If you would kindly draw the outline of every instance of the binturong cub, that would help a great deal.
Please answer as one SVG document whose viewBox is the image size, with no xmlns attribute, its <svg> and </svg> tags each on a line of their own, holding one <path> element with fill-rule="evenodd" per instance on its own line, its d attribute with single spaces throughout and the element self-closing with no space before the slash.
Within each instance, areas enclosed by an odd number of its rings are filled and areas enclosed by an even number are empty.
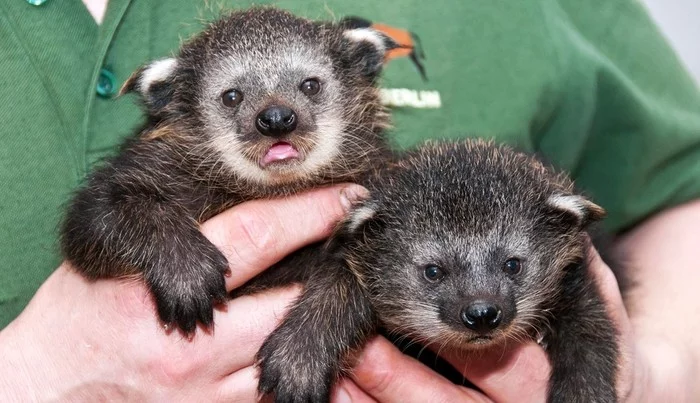
<svg viewBox="0 0 700 403">
<path fill-rule="evenodd" d="M 383 131 L 388 124 L 388 115 L 380 103 L 376 82 L 387 51 L 396 45 L 389 38 L 370 28 L 354 28 L 342 23 L 311 22 L 275 8 L 254 8 L 232 13 L 210 24 L 204 31 L 185 43 L 175 57 L 155 61 L 134 72 L 121 91 L 138 93 L 147 116 L 145 125 L 124 143 L 119 153 L 94 171 L 74 197 L 61 228 L 61 245 L 64 256 L 87 278 L 142 276 L 154 295 L 160 319 L 191 334 L 198 324 L 212 325 L 214 305 L 227 299 L 224 275 L 230 265 L 222 253 L 201 234 L 198 224 L 227 208 L 252 199 L 282 196 L 326 184 L 353 180 L 385 152 Z M 303 277 L 302 269 L 292 274 Z"/>
<path fill-rule="evenodd" d="M 373 172 L 364 183 L 372 195 L 356 206 L 327 245 L 327 269 L 310 280 L 300 300 L 261 349 L 261 388 L 284 393 L 284 402 L 323 401 L 334 381 L 351 369 L 353 354 L 380 328 L 439 349 L 474 351 L 532 339 L 544 346 L 552 365 L 549 393 L 549 402 L 615 402 L 618 349 L 616 332 L 588 268 L 589 238 L 586 227 L 605 216 L 603 209 L 574 191 L 572 181 L 531 156 L 484 141 L 470 140 L 452 143 L 430 143 L 396 158 L 392 163 Z"/>
</svg>

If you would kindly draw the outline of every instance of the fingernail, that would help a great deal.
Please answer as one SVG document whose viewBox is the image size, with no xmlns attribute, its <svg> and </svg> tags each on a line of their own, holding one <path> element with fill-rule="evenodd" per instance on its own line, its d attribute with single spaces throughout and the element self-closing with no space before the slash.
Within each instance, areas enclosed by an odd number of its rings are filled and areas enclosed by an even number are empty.
<svg viewBox="0 0 700 403">
<path fill-rule="evenodd" d="M 340 201 L 345 210 L 348 211 L 352 208 L 353 203 L 366 198 L 369 196 L 369 192 L 364 187 L 357 185 L 349 185 L 341 190 L 340 195 Z"/>
<path fill-rule="evenodd" d="M 337 389 L 335 402 L 338 403 L 352 403 L 352 400 L 349 394 L 345 388 L 341 386 Z"/>
</svg>

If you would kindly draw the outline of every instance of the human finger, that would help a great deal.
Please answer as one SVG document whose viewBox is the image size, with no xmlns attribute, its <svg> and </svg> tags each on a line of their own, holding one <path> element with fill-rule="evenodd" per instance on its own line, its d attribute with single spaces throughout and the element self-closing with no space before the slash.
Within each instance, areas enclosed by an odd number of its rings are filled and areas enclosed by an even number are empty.
<svg viewBox="0 0 700 403">
<path fill-rule="evenodd" d="M 381 403 L 441 402 L 492 402 L 487 397 L 477 391 L 456 385 L 431 370 L 413 358 L 405 355 L 383 337 L 377 337 L 368 343 L 361 354 L 359 360 L 352 373 L 352 379 L 362 390 Z"/>
<path fill-rule="evenodd" d="M 278 326 L 286 313 L 288 308 L 298 296 L 300 290 L 297 285 L 284 288 L 278 288 L 255 294 L 244 296 L 231 300 L 220 309 L 216 310 L 214 320 L 215 326 L 211 332 L 197 332 L 192 343 L 183 343 L 179 348 L 184 356 L 197 357 L 206 361 L 201 363 L 191 362 L 191 365 L 200 366 L 213 373 L 220 374 L 229 374 L 254 364 L 256 354 L 269 334 Z M 187 349 L 193 350 L 188 353 Z"/>
<path fill-rule="evenodd" d="M 224 379 L 219 387 L 219 392 L 217 401 L 250 402 L 256 402 L 263 398 L 259 393 L 257 389 L 259 378 L 259 369 L 252 364 L 235 372 Z M 369 396 L 350 380 L 345 378 L 334 388 L 330 401 L 333 403 L 376 403 L 377 401 Z M 262 401 L 271 401 L 270 396 L 266 396 Z"/>
<path fill-rule="evenodd" d="M 377 403 L 377 400 L 373 398 L 356 385 L 350 378 L 342 378 L 331 394 L 331 403 Z"/>
<path fill-rule="evenodd" d="M 443 353 L 443 357 L 490 398 L 497 402 L 544 402 L 546 398 L 551 367 L 543 349 L 534 342 L 520 344 L 488 349 L 484 351 L 472 353 L 468 355 L 452 352 Z"/>
<path fill-rule="evenodd" d="M 635 374 L 636 351 L 632 325 L 615 275 L 608 265 L 602 260 L 595 248 L 590 247 L 588 268 L 596 283 L 603 299 L 608 313 L 617 332 L 617 340 L 620 351 L 620 361 L 618 365 L 617 393 L 621 401 L 625 401 L 632 391 Z"/>
<path fill-rule="evenodd" d="M 346 184 L 311 191 L 284 198 L 269 200 L 256 200 L 240 204 L 216 216 L 202 224 L 201 230 L 208 239 L 219 248 L 229 261 L 231 276 L 227 277 L 226 284 L 228 291 L 243 284 L 296 249 L 327 237 L 335 225 L 350 207 L 352 202 L 365 195 L 367 190 L 357 185 Z"/>
<path fill-rule="evenodd" d="M 218 387 L 218 392 L 215 401 L 219 402 L 234 402 L 247 403 L 258 402 L 260 397 L 257 390 L 258 380 L 258 369 L 251 365 L 237 371 L 223 379 L 221 383 Z"/>
<path fill-rule="evenodd" d="M 259 369 L 252 365 L 241 369 L 230 375 L 224 379 L 219 387 L 219 392 L 217 401 L 236 402 L 251 402 L 264 401 L 271 401 L 271 396 L 261 397 L 257 389 L 259 378 Z M 332 392 L 331 403 L 377 403 L 377 401 L 369 396 L 350 380 L 345 377 L 336 387 Z"/>
<path fill-rule="evenodd" d="M 616 277 L 608 265 L 603 261 L 595 248 L 591 247 L 588 256 L 588 268 L 596 283 L 613 322 L 620 331 L 625 332 L 631 329 L 631 324 L 623 300 Z"/>
</svg>

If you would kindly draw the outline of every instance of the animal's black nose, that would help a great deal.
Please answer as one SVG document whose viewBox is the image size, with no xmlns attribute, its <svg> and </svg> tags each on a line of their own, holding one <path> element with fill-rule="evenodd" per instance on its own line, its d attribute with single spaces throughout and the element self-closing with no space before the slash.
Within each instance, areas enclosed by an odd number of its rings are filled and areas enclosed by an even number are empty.
<svg viewBox="0 0 700 403">
<path fill-rule="evenodd" d="M 263 135 L 276 137 L 284 135 L 294 131 L 297 125 L 297 117 L 295 112 L 290 108 L 283 106 L 272 106 L 267 108 L 258 114 L 256 120 L 256 128 Z"/>
<path fill-rule="evenodd" d="M 480 333 L 486 333 L 498 327 L 501 321 L 502 315 L 501 309 L 497 306 L 488 302 L 478 301 L 472 303 L 462 310 L 460 314 L 461 319 L 466 327 Z"/>
</svg>

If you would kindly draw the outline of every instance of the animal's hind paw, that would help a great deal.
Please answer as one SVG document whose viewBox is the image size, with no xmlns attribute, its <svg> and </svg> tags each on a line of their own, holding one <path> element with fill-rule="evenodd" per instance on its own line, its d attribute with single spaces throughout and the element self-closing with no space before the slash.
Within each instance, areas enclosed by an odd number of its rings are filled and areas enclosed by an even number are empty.
<svg viewBox="0 0 700 403">
<path fill-rule="evenodd" d="M 283 325 L 272 333 L 265 342 L 258 353 L 258 365 L 260 369 L 259 391 L 264 394 L 273 394 L 275 403 L 327 403 L 330 398 L 330 389 L 335 378 L 335 368 L 328 361 L 314 351 L 314 341 L 309 339 L 299 332 L 291 333 Z"/>
</svg>

